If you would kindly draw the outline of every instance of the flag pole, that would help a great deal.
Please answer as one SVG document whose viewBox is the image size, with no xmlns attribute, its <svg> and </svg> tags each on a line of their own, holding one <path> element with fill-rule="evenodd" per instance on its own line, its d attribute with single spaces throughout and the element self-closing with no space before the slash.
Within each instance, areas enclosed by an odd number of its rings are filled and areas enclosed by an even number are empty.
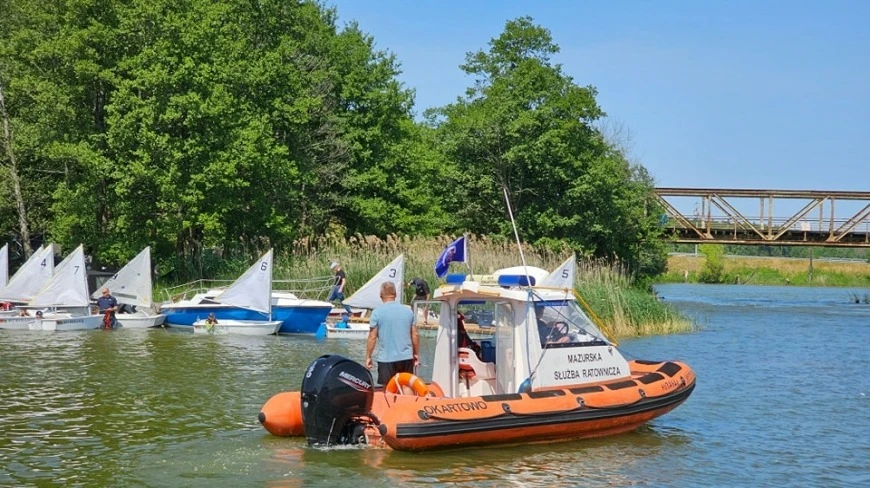
<svg viewBox="0 0 870 488">
<path fill-rule="evenodd" d="M 466 259 L 466 265 L 469 269 L 470 279 L 473 280 L 474 278 L 473 268 L 471 263 L 470 254 L 468 250 L 468 234 L 464 232 L 463 236 L 464 240 L 463 240 L 465 248 L 464 251 L 464 255 Z"/>
</svg>

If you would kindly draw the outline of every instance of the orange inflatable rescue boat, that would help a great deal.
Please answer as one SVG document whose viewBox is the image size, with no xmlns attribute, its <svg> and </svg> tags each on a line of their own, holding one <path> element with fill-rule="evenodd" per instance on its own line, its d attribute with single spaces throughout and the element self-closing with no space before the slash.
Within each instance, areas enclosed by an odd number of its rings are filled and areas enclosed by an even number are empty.
<svg viewBox="0 0 870 488">
<path fill-rule="evenodd" d="M 305 436 L 310 445 L 360 444 L 413 451 L 484 445 L 548 442 L 611 435 L 629 431 L 672 410 L 687 399 L 695 387 L 695 372 L 681 361 L 626 361 L 613 341 L 607 339 L 578 305 L 573 290 L 575 264 L 573 257 L 552 273 L 526 266 L 523 276 L 497 272 L 495 278 L 472 280 L 450 275 L 447 283 L 435 291 L 434 300 L 416 306 L 439 312 L 439 328 L 433 352 L 427 355 L 432 365 L 430 382 L 411 374 L 399 374 L 383 386 L 375 386 L 369 371 L 359 363 L 338 355 L 320 356 L 306 369 L 300 392 L 280 392 L 264 403 L 258 418 L 267 431 L 276 436 Z M 481 355 L 457 345 L 457 311 L 462 307 L 488 307 L 494 310 L 493 340 L 484 342 Z"/>
</svg>

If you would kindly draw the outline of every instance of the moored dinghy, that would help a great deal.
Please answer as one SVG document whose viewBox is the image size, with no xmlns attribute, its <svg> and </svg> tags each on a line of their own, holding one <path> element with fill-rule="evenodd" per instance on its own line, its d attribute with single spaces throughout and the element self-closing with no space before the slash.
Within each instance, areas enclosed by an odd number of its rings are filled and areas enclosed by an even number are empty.
<svg viewBox="0 0 870 488">
<path fill-rule="evenodd" d="M 146 328 L 160 326 L 164 321 L 166 315 L 154 312 L 150 246 L 144 249 L 112 277 L 101 286 L 108 288 L 114 297 L 122 304 L 134 307 L 135 311 L 127 312 L 122 309 L 115 314 L 119 328 Z M 95 301 L 100 295 L 100 290 L 95 290 L 91 296 Z"/>
<path fill-rule="evenodd" d="M 311 445 L 361 444 L 413 451 L 466 446 L 546 442 L 604 436 L 629 431 L 677 407 L 688 398 L 695 386 L 695 374 L 687 364 L 677 361 L 627 361 L 616 347 L 583 312 L 566 280 L 542 279 L 546 286 L 536 287 L 533 276 L 501 274 L 495 284 L 453 276 L 434 292 L 434 300 L 426 305 L 439 309 L 439 329 L 432 359 L 432 374 L 429 382 L 410 374 L 398 374 L 384 387 L 375 387 L 369 371 L 357 362 L 335 355 L 323 356 L 311 363 L 304 376 L 301 391 L 279 393 L 266 402 L 259 415 L 259 422 L 273 435 L 304 435 Z M 457 309 L 461 303 L 491 303 L 495 309 L 493 350 L 490 357 L 478 358 L 471 350 L 457 347 Z M 555 271 L 573 274 L 573 259 Z"/>
<path fill-rule="evenodd" d="M 369 312 L 383 303 L 380 297 L 380 285 L 385 282 L 392 282 L 396 286 L 397 294 L 396 301 L 402 303 L 402 291 L 404 287 L 404 253 L 400 255 L 382 269 L 352 295 L 342 302 L 355 309 L 362 309 Z M 322 323 L 316 335 L 321 338 L 325 337 L 334 338 L 360 338 L 365 339 L 368 335 L 370 328 L 367 320 L 354 322 L 348 319 L 333 323 L 327 322 Z"/>
<path fill-rule="evenodd" d="M 40 246 L 18 270 L 0 291 L 0 302 L 23 305 L 32 300 L 46 282 L 50 280 L 54 272 L 54 245 L 51 244 L 47 247 Z M 18 311 L 11 311 L 3 312 L 3 315 L 10 316 L 18 315 Z"/>
<path fill-rule="evenodd" d="M 53 276 L 27 305 L 28 309 L 42 309 L 46 310 L 41 318 L 29 314 L 29 322 L 25 327 L 21 322 L 28 320 L 28 317 L 17 317 L 6 319 L 0 327 L 7 328 L 26 328 L 32 330 L 68 331 L 77 330 L 86 330 L 99 328 L 102 322 L 102 315 L 94 315 L 90 313 L 89 293 L 83 247 L 80 245 L 55 268 Z"/>
<path fill-rule="evenodd" d="M 251 335 L 265 335 L 276 334 L 281 326 L 282 320 L 271 320 L 273 251 L 270 249 L 227 289 L 214 298 L 216 302 L 258 312 L 264 315 L 265 320 L 242 320 L 222 317 L 216 314 L 218 320 L 217 324 L 211 325 L 206 323 L 205 319 L 197 320 L 193 325 L 195 333 L 225 333 Z"/>
</svg>

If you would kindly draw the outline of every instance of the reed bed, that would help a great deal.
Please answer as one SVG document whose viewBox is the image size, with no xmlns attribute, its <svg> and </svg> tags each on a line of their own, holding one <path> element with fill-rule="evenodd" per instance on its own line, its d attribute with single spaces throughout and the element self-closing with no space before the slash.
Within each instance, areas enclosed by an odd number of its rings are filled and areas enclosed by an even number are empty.
<svg viewBox="0 0 870 488">
<path fill-rule="evenodd" d="M 389 236 L 385 239 L 372 236 L 356 235 L 346 239 L 327 237 L 314 240 L 300 240 L 290 249 L 276 250 L 274 276 L 276 280 L 296 280 L 322 283 L 331 281 L 329 264 L 333 261 L 340 262 L 347 275 L 346 295 L 350 295 L 401 253 L 405 254 L 405 282 L 414 277 L 422 277 L 433 289 L 439 284 L 434 275 L 434 264 L 441 253 L 456 237 L 448 236 L 429 237 Z M 599 260 L 581 259 L 578 263 L 576 288 L 592 309 L 590 315 L 600 318 L 602 327 L 616 337 L 625 337 L 691 331 L 694 325 L 665 304 L 660 302 L 651 292 L 634 286 L 632 275 L 622 266 Z M 490 274 L 496 270 L 521 264 L 516 243 L 505 239 L 469 235 L 467 240 L 470 263 L 451 263 L 451 272 Z M 553 270 L 572 254 L 568 249 L 556 251 L 524 244 L 523 253 L 527 265 Z M 222 256 L 223 267 L 207 278 L 233 279 L 246 270 L 254 258 L 240 255 Z M 405 297 L 413 296 L 413 290 L 409 287 L 405 289 Z"/>
</svg>

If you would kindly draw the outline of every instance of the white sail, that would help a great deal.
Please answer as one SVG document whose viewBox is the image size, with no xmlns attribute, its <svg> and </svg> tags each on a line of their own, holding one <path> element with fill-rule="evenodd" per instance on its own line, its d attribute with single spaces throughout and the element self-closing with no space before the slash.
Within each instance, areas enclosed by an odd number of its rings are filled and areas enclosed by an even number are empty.
<svg viewBox="0 0 870 488">
<path fill-rule="evenodd" d="M 152 284 L 150 247 L 146 247 L 111 278 L 103 284 L 102 288 L 108 288 L 113 296 L 121 303 L 142 307 L 152 307 Z M 95 300 L 101 296 L 101 289 L 92 292 L 91 298 Z"/>
<path fill-rule="evenodd" d="M 576 274 L 576 256 L 572 255 L 569 259 L 564 262 L 540 282 L 536 286 L 564 289 L 574 289 L 575 278 Z"/>
<path fill-rule="evenodd" d="M 373 309 L 382 304 L 380 297 L 380 287 L 383 282 L 389 281 L 395 283 L 397 294 L 396 301 L 402 304 L 402 292 L 405 285 L 404 280 L 404 254 L 401 254 L 367 282 L 353 294 L 342 302 L 344 304 L 353 307 L 369 309 Z"/>
<path fill-rule="evenodd" d="M 253 310 L 267 314 L 271 314 L 271 297 L 272 281 L 273 251 L 270 249 L 228 288 L 215 298 L 215 301 L 225 304 Z"/>
<path fill-rule="evenodd" d="M 0 300 L 18 302 L 28 302 L 34 297 L 45 283 L 51 278 L 54 271 L 54 246 L 49 244 L 48 248 L 41 246 L 12 277 L 0 292 Z"/>
<path fill-rule="evenodd" d="M 8 244 L 5 244 L 0 250 L 0 288 L 5 287 L 8 281 L 8 267 L 9 263 L 8 254 Z"/>
<path fill-rule="evenodd" d="M 80 245 L 58 265 L 52 278 L 46 283 L 35 297 L 27 304 L 31 307 L 88 307 L 90 303 L 85 259 L 82 245 Z"/>
</svg>

